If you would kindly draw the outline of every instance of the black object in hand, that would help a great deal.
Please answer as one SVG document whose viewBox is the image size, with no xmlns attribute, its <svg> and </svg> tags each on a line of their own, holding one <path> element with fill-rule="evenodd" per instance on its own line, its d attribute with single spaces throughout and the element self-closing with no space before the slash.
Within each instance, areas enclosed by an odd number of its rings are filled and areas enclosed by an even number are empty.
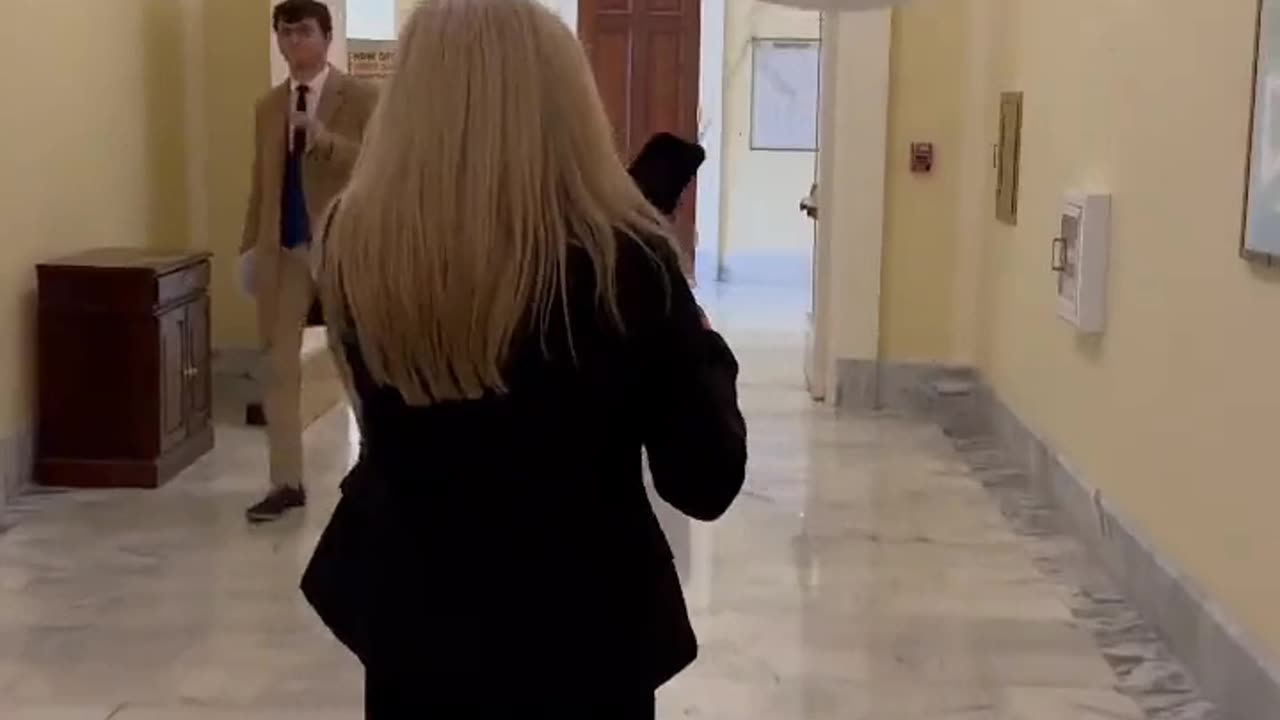
<svg viewBox="0 0 1280 720">
<path fill-rule="evenodd" d="M 318 298 L 314 300 L 309 308 L 305 323 L 305 327 L 313 327 L 324 326 L 325 322 L 321 304 Z"/>
<path fill-rule="evenodd" d="M 677 209 L 680 197 L 693 180 L 699 168 L 706 158 L 705 150 L 697 143 L 689 142 L 667 132 L 654 134 L 643 146 L 630 165 L 629 172 L 640 190 L 651 204 L 665 215 L 673 215 Z"/>
</svg>

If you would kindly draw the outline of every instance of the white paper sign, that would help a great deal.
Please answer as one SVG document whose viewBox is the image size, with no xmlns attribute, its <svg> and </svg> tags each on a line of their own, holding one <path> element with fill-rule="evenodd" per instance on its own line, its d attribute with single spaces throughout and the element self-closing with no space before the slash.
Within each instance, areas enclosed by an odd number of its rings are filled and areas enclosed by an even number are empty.
<svg viewBox="0 0 1280 720">
<path fill-rule="evenodd" d="M 820 52 L 818 40 L 788 40 L 758 39 L 753 42 L 753 76 L 751 118 L 751 149 L 758 150 L 816 151 L 818 126 Z"/>
<path fill-rule="evenodd" d="M 1256 70 L 1249 180 L 1243 249 L 1248 254 L 1280 259 L 1280 0 L 1262 0 Z"/>
</svg>

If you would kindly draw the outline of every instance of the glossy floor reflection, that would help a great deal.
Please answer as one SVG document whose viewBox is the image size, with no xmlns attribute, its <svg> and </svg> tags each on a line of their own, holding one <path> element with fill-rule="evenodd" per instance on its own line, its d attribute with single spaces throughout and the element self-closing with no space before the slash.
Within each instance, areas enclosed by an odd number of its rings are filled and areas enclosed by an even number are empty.
<svg viewBox="0 0 1280 720">
<path fill-rule="evenodd" d="M 704 649 L 701 661 L 660 696 L 660 716 L 733 720 L 922 720 L 926 718 L 1017 720 L 1092 720 L 1142 717 L 1131 701 L 1112 690 L 1116 680 L 1086 633 L 1073 625 L 1059 587 L 1036 572 L 1025 546 L 935 428 L 899 419 L 844 417 L 810 405 L 800 384 L 801 297 L 711 290 L 705 293 L 717 323 L 732 337 L 743 360 L 742 394 L 752 433 L 749 488 L 727 518 L 715 526 L 692 525 L 666 514 L 666 524 L 679 552 Z M 156 492 L 71 493 L 27 498 L 0 539 L 0 718 L 24 720 L 322 720 L 360 717 L 360 670 L 323 632 L 295 590 L 299 572 L 332 504 L 337 480 L 349 459 L 352 433 L 344 412 L 319 421 L 306 438 L 313 507 L 284 524 L 248 529 L 241 511 L 261 489 L 266 457 L 260 433 L 221 427 L 216 452 L 178 481 Z"/>
</svg>

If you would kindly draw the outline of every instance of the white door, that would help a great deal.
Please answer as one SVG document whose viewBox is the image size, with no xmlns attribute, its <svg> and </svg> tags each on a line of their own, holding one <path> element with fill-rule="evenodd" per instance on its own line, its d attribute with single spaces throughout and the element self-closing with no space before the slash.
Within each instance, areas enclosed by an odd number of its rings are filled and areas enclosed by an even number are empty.
<svg viewBox="0 0 1280 720">
<path fill-rule="evenodd" d="M 832 109 L 826 106 L 832 94 L 826 91 L 834 77 L 834 44 L 828 34 L 827 18 L 824 12 L 819 19 L 820 60 L 819 64 L 818 135 L 813 181 L 808 195 L 802 200 L 800 210 L 807 213 L 813 221 L 811 263 L 810 301 L 806 319 L 804 368 L 806 387 L 812 398 L 819 401 L 825 400 L 827 393 L 827 370 L 822 365 L 826 354 L 826 305 L 824 295 L 827 283 L 828 245 L 824 240 L 820 197 L 825 189 L 829 190 L 830 183 L 823 184 L 823 178 L 829 175 L 832 123 Z"/>
</svg>

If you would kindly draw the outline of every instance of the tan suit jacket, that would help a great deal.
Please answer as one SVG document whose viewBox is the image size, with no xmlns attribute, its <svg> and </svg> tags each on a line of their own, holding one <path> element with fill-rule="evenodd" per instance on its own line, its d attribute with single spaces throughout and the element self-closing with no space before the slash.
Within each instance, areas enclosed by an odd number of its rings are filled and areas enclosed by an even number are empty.
<svg viewBox="0 0 1280 720">
<path fill-rule="evenodd" d="M 259 100 L 255 109 L 255 148 L 251 189 L 244 223 L 241 254 L 254 249 L 253 279 L 261 338 L 265 345 L 274 322 L 277 291 L 277 266 L 282 249 L 280 242 L 280 208 L 287 148 L 290 89 L 287 81 L 275 87 Z M 314 233 L 319 233 L 317 221 L 333 199 L 346 185 L 360 148 L 366 126 L 377 101 L 377 86 L 331 69 L 320 97 L 315 117 L 324 130 L 312 138 L 303 160 L 303 186 Z"/>
</svg>

